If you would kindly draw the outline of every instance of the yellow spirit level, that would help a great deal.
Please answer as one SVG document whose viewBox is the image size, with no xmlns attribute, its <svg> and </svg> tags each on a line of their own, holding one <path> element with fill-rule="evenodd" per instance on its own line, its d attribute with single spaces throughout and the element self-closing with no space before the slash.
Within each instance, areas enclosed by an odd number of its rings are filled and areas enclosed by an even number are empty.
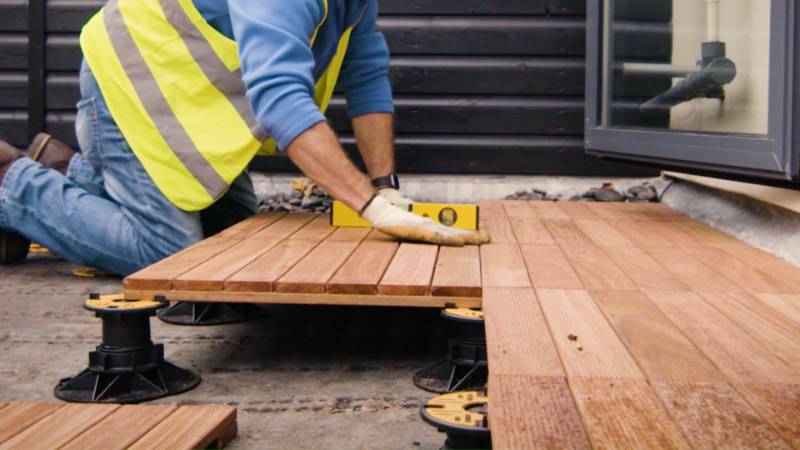
<svg viewBox="0 0 800 450">
<path fill-rule="evenodd" d="M 444 225 L 469 230 L 477 230 L 479 226 L 479 206 L 472 204 L 423 203 L 413 203 L 410 208 L 410 212 L 424 217 L 428 217 Z M 331 225 L 339 227 L 371 227 L 370 223 L 360 217 L 358 213 L 339 201 L 333 201 L 331 213 Z"/>
</svg>

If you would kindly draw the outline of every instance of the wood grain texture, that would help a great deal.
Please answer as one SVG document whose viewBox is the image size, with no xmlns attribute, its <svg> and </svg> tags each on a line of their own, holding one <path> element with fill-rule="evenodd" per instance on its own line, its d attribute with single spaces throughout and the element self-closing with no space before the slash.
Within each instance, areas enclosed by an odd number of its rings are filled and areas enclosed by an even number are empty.
<svg viewBox="0 0 800 450">
<path fill-rule="evenodd" d="M 483 305 L 490 373 L 494 375 L 522 375 L 542 377 L 564 377 L 565 373 L 558 354 L 551 337 L 543 314 L 533 289 L 485 288 L 483 295 Z"/>
<path fill-rule="evenodd" d="M 573 246 L 586 245 L 591 245 L 591 240 L 578 228 L 573 220 L 566 220 L 550 219 L 544 221 L 544 223 L 556 242 L 561 245 L 569 245 Z"/>
<path fill-rule="evenodd" d="M 218 448 L 222 447 L 236 435 L 236 411 L 234 407 L 219 405 L 198 405 L 196 406 L 181 406 L 158 425 L 151 430 L 129 448 L 134 449 L 145 449 L 160 448 L 178 450 L 185 450 L 214 447 Z"/>
<path fill-rule="evenodd" d="M 120 405 L 98 404 L 67 404 L 58 409 L 25 429 L 1 444 L 0 449 L 49 449 L 61 447 L 117 409 Z"/>
<path fill-rule="evenodd" d="M 607 318 L 614 330 L 637 361 L 639 366 L 650 381 L 664 381 L 723 382 L 723 376 L 711 363 L 681 332 L 659 308 L 639 291 L 591 291 L 590 294 Z"/>
<path fill-rule="evenodd" d="M 556 202 L 550 201 L 529 201 L 529 207 L 535 212 L 535 216 L 540 219 L 549 219 L 566 220 L 570 218 L 567 214 L 556 205 Z"/>
<path fill-rule="evenodd" d="M 738 286 L 683 250 L 678 248 L 648 248 L 643 250 L 660 264 L 663 268 L 675 278 L 682 282 L 695 292 L 743 292 L 742 288 Z"/>
<path fill-rule="evenodd" d="M 342 265 L 328 283 L 326 292 L 345 294 L 378 294 L 378 285 L 399 246 L 398 242 L 384 241 L 364 241 L 359 246 Z"/>
<path fill-rule="evenodd" d="M 556 202 L 556 206 L 564 212 L 568 216 L 573 219 L 598 219 L 600 218 L 595 211 L 587 207 L 585 202 Z"/>
<path fill-rule="evenodd" d="M 680 228 L 670 222 L 660 221 L 639 221 L 637 224 L 639 229 L 649 236 L 656 237 L 661 240 L 667 241 L 674 245 L 682 246 L 691 245 L 703 245 L 704 241 L 685 232 Z"/>
<path fill-rule="evenodd" d="M 378 286 L 378 293 L 385 295 L 427 295 L 430 291 L 430 286 L 439 250 L 437 246 L 411 243 L 401 243 Z"/>
<path fill-rule="evenodd" d="M 516 245 L 508 244 L 490 244 L 480 246 L 480 253 L 482 284 L 483 288 L 492 287 L 524 288 L 531 286 L 525 264 L 519 249 Z"/>
<path fill-rule="evenodd" d="M 333 275 L 360 243 L 358 241 L 344 240 L 342 241 L 325 241 L 320 244 L 294 266 L 275 283 L 275 291 L 285 293 L 325 293 L 327 283 Z"/>
<path fill-rule="evenodd" d="M 173 284 L 174 289 L 205 290 L 222 290 L 226 279 L 230 277 L 276 245 L 288 237 L 315 217 L 310 214 L 290 214 L 271 224 L 254 234 L 240 241 L 220 254 L 199 265 L 174 279 Z"/>
<path fill-rule="evenodd" d="M 496 244 L 509 243 L 516 243 L 516 237 L 509 218 L 502 216 L 493 216 L 487 217 L 481 216 L 480 221 L 480 229 L 485 230 L 490 234 L 492 242 Z"/>
<path fill-rule="evenodd" d="M 312 240 L 294 240 L 290 239 L 280 243 L 230 277 L 225 282 L 225 289 L 229 291 L 242 292 L 273 292 L 276 281 L 281 277 L 309 253 L 318 244 Z"/>
<path fill-rule="evenodd" d="M 566 381 L 563 377 L 541 377 L 518 375 L 492 375 L 489 380 L 490 402 L 488 411 L 492 430 L 493 448 L 502 449 L 582 449 L 589 450 L 590 446 L 579 415 Z"/>
<path fill-rule="evenodd" d="M 550 328 L 551 333 L 569 378 L 613 378 L 635 380 L 643 380 L 644 376 L 627 350 L 588 293 L 582 290 L 556 290 L 540 289 L 536 292 Z"/>
<path fill-rule="evenodd" d="M 620 234 L 637 246 L 643 249 L 656 248 L 672 248 L 676 246 L 671 240 L 664 236 L 654 235 L 642 228 L 642 221 L 614 220 L 608 220 L 607 223 Z"/>
<path fill-rule="evenodd" d="M 800 325 L 800 295 L 768 294 L 756 294 L 754 296 L 778 312 L 784 317 Z"/>
<path fill-rule="evenodd" d="M 478 246 L 466 246 L 462 247 L 440 247 L 431 287 L 431 291 L 434 296 L 465 296 L 480 297 L 482 292 L 481 279 L 480 251 Z"/>
<path fill-rule="evenodd" d="M 690 449 L 679 428 L 664 410 L 651 387 L 644 380 L 594 379 L 579 378 L 569 380 L 570 387 L 583 419 L 587 433 L 594 448 L 624 449 Z"/>
<path fill-rule="evenodd" d="M 673 225 L 677 227 L 682 231 L 688 234 L 706 245 L 729 245 L 734 244 L 739 246 L 740 242 L 731 236 L 723 233 L 704 224 L 693 220 L 681 220 L 672 222 Z"/>
<path fill-rule="evenodd" d="M 303 240 L 315 242 L 319 242 L 323 240 L 336 230 L 336 228 L 330 225 L 330 217 L 327 213 L 323 215 L 318 215 L 295 233 L 288 238 L 291 240 Z"/>
<path fill-rule="evenodd" d="M 724 298 L 728 300 L 737 302 L 773 322 L 783 327 L 796 335 L 800 336 L 800 321 L 794 319 L 791 312 L 785 313 L 775 308 L 761 299 L 753 295 L 745 293 L 723 293 L 721 294 L 713 294 Z M 767 294 L 763 294 L 764 296 L 781 298 L 786 296 Z M 706 300 L 710 300 L 706 294 L 701 294 Z M 800 304 L 794 304 L 796 308 L 800 309 Z"/>
<path fill-rule="evenodd" d="M 530 208 L 527 201 L 523 201 L 505 200 L 503 204 L 506 216 L 510 218 L 535 218 L 536 216 L 535 212 Z"/>
<path fill-rule="evenodd" d="M 510 220 L 516 242 L 520 244 L 555 244 L 554 240 L 542 221 L 534 218 L 511 218 Z"/>
<path fill-rule="evenodd" d="M 4 408 L 0 414 L 0 444 L 4 443 L 14 436 L 18 434 L 54 412 L 63 406 L 59 404 L 11 403 Z"/>
<path fill-rule="evenodd" d="M 753 293 L 759 293 L 776 294 L 780 293 L 791 294 L 799 293 L 800 285 L 789 280 L 785 281 L 754 268 L 729 255 L 718 248 L 706 246 L 686 246 L 684 249 L 708 266 L 720 273 L 726 278 L 748 292 Z"/>
<path fill-rule="evenodd" d="M 576 220 L 575 224 L 595 245 L 602 246 L 615 246 L 634 245 L 626 238 L 606 222 L 601 220 Z"/>
<path fill-rule="evenodd" d="M 479 217 L 501 217 L 505 216 L 505 211 L 502 200 L 483 200 L 477 202 L 479 209 Z"/>
<path fill-rule="evenodd" d="M 535 288 L 572 289 L 580 289 L 584 287 L 580 279 L 563 253 L 560 247 L 556 245 L 522 245 L 521 250 L 528 272 L 530 278 Z"/>
<path fill-rule="evenodd" d="M 220 254 L 245 238 L 255 233 L 284 216 L 284 213 L 266 213 L 254 216 L 211 237 L 197 243 L 163 260 L 125 278 L 123 284 L 126 289 L 172 289 L 174 279 L 213 257 Z"/>
<path fill-rule="evenodd" d="M 605 220 L 614 220 L 631 221 L 635 220 L 635 216 L 626 211 L 628 210 L 625 203 L 607 202 L 586 202 L 586 207 L 595 212 L 598 217 Z"/>
<path fill-rule="evenodd" d="M 800 383 L 788 384 L 754 383 L 748 383 L 738 386 L 739 390 L 761 416 L 774 427 L 787 443 L 794 448 L 800 448 L 800 416 L 797 412 L 800 404 Z"/>
<path fill-rule="evenodd" d="M 646 253 L 637 247 L 629 246 L 615 246 L 602 249 L 639 289 L 672 290 L 689 290 L 688 286 L 674 278 L 670 273 Z"/>
<path fill-rule="evenodd" d="M 586 288 L 591 289 L 610 289 L 614 290 L 619 289 L 635 289 L 635 285 L 630 280 L 624 273 L 600 248 L 590 244 L 585 245 L 579 245 L 561 246 L 568 260 Z"/>
<path fill-rule="evenodd" d="M 178 408 L 174 405 L 123 405 L 69 442 L 60 450 L 124 450 L 137 441 L 146 433 L 162 421 Z"/>
<path fill-rule="evenodd" d="M 746 383 L 770 383 L 789 384 L 797 382 L 798 374 L 779 358 L 749 334 L 735 324 L 696 294 L 691 292 L 677 292 L 647 291 L 646 294 L 672 321 L 715 365 L 735 385 Z"/>
<path fill-rule="evenodd" d="M 786 449 L 790 448 L 777 432 L 747 403 L 729 386 L 723 383 L 680 382 L 654 382 L 653 388 L 669 413 L 684 432 L 689 442 L 694 448 L 713 449 L 721 448 L 734 449 L 748 448 L 757 449 Z"/>
<path fill-rule="evenodd" d="M 781 279 L 792 280 L 796 280 L 800 279 L 800 268 L 784 260 L 756 248 L 739 243 L 732 244 L 720 244 L 715 246 L 729 255 L 763 272 Z"/>
</svg>

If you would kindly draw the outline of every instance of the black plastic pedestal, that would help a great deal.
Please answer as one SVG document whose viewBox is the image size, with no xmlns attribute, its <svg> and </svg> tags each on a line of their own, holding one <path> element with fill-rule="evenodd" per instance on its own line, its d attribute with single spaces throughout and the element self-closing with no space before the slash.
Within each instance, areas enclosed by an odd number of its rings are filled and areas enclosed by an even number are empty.
<svg viewBox="0 0 800 450">
<path fill-rule="evenodd" d="M 94 312 L 102 321 L 103 332 L 101 344 L 89 356 L 89 367 L 74 377 L 62 379 L 54 390 L 55 396 L 64 401 L 86 403 L 138 403 L 184 392 L 196 387 L 201 381 L 200 376 L 191 371 L 176 366 L 164 360 L 164 345 L 151 342 L 149 319 L 157 310 L 167 305 L 162 301 L 126 301 L 120 296 L 101 296 L 93 294 L 85 304 L 85 308 Z"/>
<path fill-rule="evenodd" d="M 448 343 L 448 354 L 443 358 L 417 372 L 414 376 L 414 383 L 418 388 L 431 392 L 440 394 L 462 390 L 481 389 L 485 387 L 488 376 L 487 355 L 483 315 L 481 311 L 465 309 L 446 309 L 442 311 L 442 316 L 452 322 L 454 338 L 450 339 Z"/>
<path fill-rule="evenodd" d="M 217 303 L 195 302 L 177 302 L 172 305 L 158 312 L 158 318 L 164 322 L 175 325 L 200 326 L 232 324 L 249 321 L 265 317 L 267 313 L 265 309 L 257 305 L 242 303 Z"/>
</svg>

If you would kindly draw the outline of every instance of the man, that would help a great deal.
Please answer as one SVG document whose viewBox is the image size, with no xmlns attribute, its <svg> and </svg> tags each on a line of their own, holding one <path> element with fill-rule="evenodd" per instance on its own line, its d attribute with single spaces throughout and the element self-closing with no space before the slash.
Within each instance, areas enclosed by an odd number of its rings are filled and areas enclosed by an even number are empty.
<svg viewBox="0 0 800 450">
<path fill-rule="evenodd" d="M 377 0 L 112 0 L 83 27 L 81 45 L 85 60 L 80 73 L 81 95 L 76 123 L 79 155 L 45 135 L 38 136 L 25 155 L 6 144 L 0 146 L 0 263 L 24 259 L 28 238 L 75 262 L 129 275 L 254 213 L 257 205 L 246 167 L 256 154 L 284 153 L 325 191 L 357 211 L 376 228 L 396 238 L 449 245 L 477 244 L 488 241 L 487 235 L 449 228 L 403 210 L 410 202 L 400 194 L 395 176 L 391 93 L 388 81 L 388 51 L 382 35 L 376 31 Z M 338 79 L 343 88 L 357 143 L 372 182 L 349 161 L 323 115 Z"/>
</svg>

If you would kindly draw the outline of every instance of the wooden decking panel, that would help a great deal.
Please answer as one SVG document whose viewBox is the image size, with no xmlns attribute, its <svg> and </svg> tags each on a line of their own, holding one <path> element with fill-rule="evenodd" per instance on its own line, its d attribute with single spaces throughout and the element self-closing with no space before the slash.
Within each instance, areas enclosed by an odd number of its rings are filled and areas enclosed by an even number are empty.
<svg viewBox="0 0 800 450">
<path fill-rule="evenodd" d="M 129 449 L 147 449 L 158 448 L 179 450 L 183 449 L 188 450 L 202 448 L 222 448 L 237 434 L 236 408 L 228 406 L 214 405 L 188 405 L 180 407 L 133 444 Z"/>
<path fill-rule="evenodd" d="M 382 278 L 378 287 L 379 293 L 387 295 L 428 295 L 438 255 L 438 247 L 429 245 L 408 243 L 402 243 L 399 247 Z"/>
<path fill-rule="evenodd" d="M 522 245 L 521 250 L 528 272 L 530 278 L 535 288 L 572 289 L 580 289 L 584 287 L 582 282 L 575 272 L 572 266 L 564 255 L 562 250 L 559 246 L 553 245 Z"/>
<path fill-rule="evenodd" d="M 398 248 L 398 243 L 389 241 L 364 241 L 350 256 L 338 270 L 328 283 L 327 292 L 331 293 L 378 294 L 378 285 Z"/>
<path fill-rule="evenodd" d="M 0 444 L 3 444 L 10 439 L 18 434 L 54 412 L 64 405 L 54 404 L 14 403 L 5 406 L 0 414 Z"/>
<path fill-rule="evenodd" d="M 481 286 L 481 274 L 480 251 L 479 246 L 466 246 L 462 247 L 440 247 L 431 287 L 432 294 L 436 296 L 469 296 L 480 297 L 482 291 Z"/>
<path fill-rule="evenodd" d="M 63 450 L 123 450 L 128 448 L 175 411 L 178 407 L 174 405 L 129 405 L 117 409 L 83 432 L 60 449 Z"/>
<path fill-rule="evenodd" d="M 120 405 L 98 404 L 69 404 L 63 406 L 7 440 L 0 445 L 0 449 L 48 449 L 61 447 L 110 414 L 117 409 Z"/>
</svg>

